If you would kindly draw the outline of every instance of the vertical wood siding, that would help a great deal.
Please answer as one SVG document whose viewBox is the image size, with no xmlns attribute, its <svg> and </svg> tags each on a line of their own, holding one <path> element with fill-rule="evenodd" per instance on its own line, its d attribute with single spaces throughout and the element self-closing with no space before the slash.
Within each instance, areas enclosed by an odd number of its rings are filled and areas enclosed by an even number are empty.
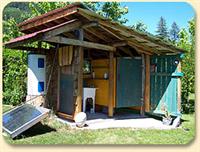
<svg viewBox="0 0 200 152">
<path fill-rule="evenodd" d="M 180 57 L 177 55 L 166 55 L 164 56 L 152 56 L 151 59 L 151 90 L 150 88 L 151 96 L 150 98 L 151 102 L 151 112 L 163 114 L 165 109 L 173 115 L 177 115 L 181 112 L 177 106 L 177 99 L 178 89 L 177 91 L 178 85 L 178 80 L 179 78 L 173 75 L 177 72 L 177 65 L 175 64 L 175 60 L 180 60 Z"/>
</svg>

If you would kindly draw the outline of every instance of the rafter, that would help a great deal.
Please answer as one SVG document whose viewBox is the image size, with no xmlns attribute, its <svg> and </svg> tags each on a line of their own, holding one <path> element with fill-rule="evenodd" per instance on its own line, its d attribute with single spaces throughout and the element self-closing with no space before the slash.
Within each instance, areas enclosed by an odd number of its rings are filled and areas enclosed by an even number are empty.
<svg viewBox="0 0 200 152">
<path fill-rule="evenodd" d="M 71 39 L 59 36 L 57 36 L 52 38 L 46 39 L 44 39 L 44 41 L 57 43 L 62 44 L 72 45 L 85 47 L 86 48 L 90 48 L 102 50 L 114 52 L 116 51 L 116 48 L 111 46 L 97 43 L 90 42 L 77 40 L 75 39 Z"/>
</svg>

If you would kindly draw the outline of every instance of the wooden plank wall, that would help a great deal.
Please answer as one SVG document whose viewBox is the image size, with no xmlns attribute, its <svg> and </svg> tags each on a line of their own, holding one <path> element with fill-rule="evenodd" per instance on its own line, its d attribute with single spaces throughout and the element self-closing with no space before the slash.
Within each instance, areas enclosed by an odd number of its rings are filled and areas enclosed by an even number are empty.
<svg viewBox="0 0 200 152">
<path fill-rule="evenodd" d="M 53 63 L 54 57 L 56 58 L 54 68 L 52 74 L 47 96 L 45 106 L 56 111 L 57 112 L 59 112 L 59 84 L 60 80 L 59 78 L 60 72 L 72 75 L 74 76 L 74 102 L 75 104 L 77 99 L 78 93 L 78 73 L 79 61 L 78 54 L 79 56 L 79 51 L 78 47 L 73 47 L 73 51 L 74 49 L 72 56 L 73 56 L 71 65 L 59 66 L 59 60 L 58 62 L 59 52 L 56 53 L 56 55 L 54 51 L 46 53 L 46 80 L 49 80 L 49 75 L 50 77 L 51 70 Z M 66 118 L 71 119 L 73 119 L 74 116 L 70 116 L 65 114 L 61 114 L 61 112 L 59 115 Z M 81 108 L 80 106 L 79 109 Z"/>
<path fill-rule="evenodd" d="M 78 80 L 79 76 L 78 78 L 79 71 L 78 66 L 79 68 L 79 48 L 74 46 L 73 48 L 72 59 L 72 63 L 70 65 L 60 66 L 59 66 L 58 70 L 59 68 L 57 80 L 57 84 L 59 84 L 59 76 L 61 72 L 66 74 L 73 75 L 74 79 L 74 89 L 73 87 L 74 92 L 73 96 L 74 96 L 73 100 L 75 104 L 75 108 L 74 111 L 76 110 L 76 106 L 78 106 L 76 102 L 78 97 Z M 59 116 L 69 119 L 74 119 L 74 114 L 72 115 L 65 114 L 63 113 L 59 113 L 59 85 L 58 88 L 57 95 L 58 93 L 57 102 L 57 111 L 59 115 Z"/>
<path fill-rule="evenodd" d="M 55 59 L 55 63 L 51 78 L 49 85 L 48 90 L 46 97 L 46 101 L 45 106 L 50 108 L 54 110 L 56 110 L 57 93 L 58 83 L 57 84 L 58 74 L 58 51 L 55 55 L 56 49 L 55 51 L 49 52 L 46 53 L 46 77 L 47 85 L 49 80 L 49 79 L 53 64 L 54 57 Z"/>
</svg>

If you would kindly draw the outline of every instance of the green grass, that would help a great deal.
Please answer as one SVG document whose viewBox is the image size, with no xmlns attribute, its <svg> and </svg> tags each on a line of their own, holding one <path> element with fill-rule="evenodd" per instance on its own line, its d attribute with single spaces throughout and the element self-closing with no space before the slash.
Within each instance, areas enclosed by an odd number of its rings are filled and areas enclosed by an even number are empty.
<svg viewBox="0 0 200 152">
<path fill-rule="evenodd" d="M 194 113 L 189 115 L 183 115 L 183 122 L 180 128 L 173 130 L 156 130 L 134 129 L 113 129 L 91 130 L 81 130 L 71 129 L 66 125 L 59 122 L 54 119 L 46 119 L 41 122 L 25 132 L 20 136 L 15 139 L 14 140 L 8 137 L 4 137 L 6 141 L 11 144 L 186 144 L 190 142 L 194 138 L 195 134 L 195 117 Z"/>
<path fill-rule="evenodd" d="M 12 109 L 14 107 L 10 105 L 3 105 L 3 111 L 4 113 Z"/>
</svg>

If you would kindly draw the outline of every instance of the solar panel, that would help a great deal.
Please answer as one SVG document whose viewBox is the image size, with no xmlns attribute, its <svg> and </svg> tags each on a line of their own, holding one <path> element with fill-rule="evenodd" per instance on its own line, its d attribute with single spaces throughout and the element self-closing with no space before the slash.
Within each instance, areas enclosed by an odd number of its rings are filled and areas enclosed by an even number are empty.
<svg viewBox="0 0 200 152">
<path fill-rule="evenodd" d="M 24 105 L 18 107 L 4 114 L 3 115 L 3 130 L 5 131 L 13 138 L 15 137 L 24 131 L 28 129 L 46 117 L 49 110 L 45 108 L 39 107 L 35 107 L 32 105 L 28 104 L 24 104 Z"/>
</svg>

